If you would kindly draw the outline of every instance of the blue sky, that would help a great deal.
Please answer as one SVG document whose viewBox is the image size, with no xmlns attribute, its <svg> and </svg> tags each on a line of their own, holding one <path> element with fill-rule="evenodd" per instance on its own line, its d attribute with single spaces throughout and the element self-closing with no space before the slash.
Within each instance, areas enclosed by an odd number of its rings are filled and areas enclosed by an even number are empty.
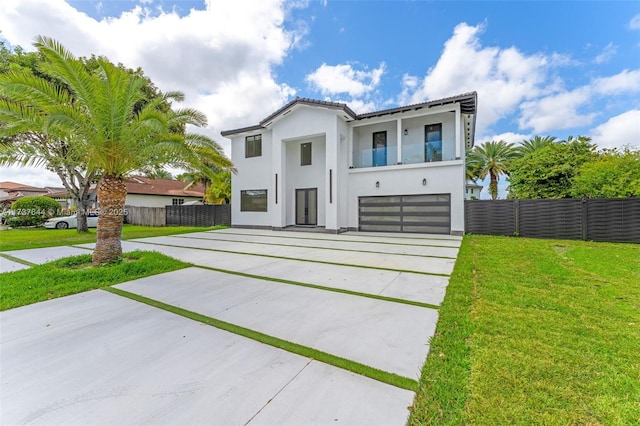
<svg viewBox="0 0 640 426">
<path fill-rule="evenodd" d="M 130 67 L 141 66 L 162 90 L 182 90 L 187 96 L 186 104 L 207 113 L 211 125 L 204 131 L 219 141 L 228 152 L 229 142 L 220 136 L 220 131 L 256 123 L 295 96 L 346 102 L 359 113 L 453 95 L 474 90 L 480 95 L 476 143 L 498 138 L 514 143 L 537 134 L 565 137 L 578 134 L 591 136 L 600 147 L 640 145 L 640 3 L 636 1 L 321 1 L 238 0 L 232 1 L 94 0 L 3 0 L 0 4 L 0 34 L 8 43 L 28 47 L 38 33 L 56 38 L 78 55 L 103 54 Z M 56 179 L 43 173 L 4 169 L 0 180 L 16 180 L 19 172 L 27 184 L 55 183 Z"/>
</svg>

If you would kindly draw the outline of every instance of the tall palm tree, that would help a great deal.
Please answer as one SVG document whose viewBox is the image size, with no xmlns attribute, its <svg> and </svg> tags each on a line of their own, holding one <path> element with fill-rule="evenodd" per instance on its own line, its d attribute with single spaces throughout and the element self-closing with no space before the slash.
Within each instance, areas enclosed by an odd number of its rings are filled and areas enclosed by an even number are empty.
<svg viewBox="0 0 640 426">
<path fill-rule="evenodd" d="M 537 135 L 532 138 L 523 140 L 520 145 L 515 148 L 518 156 L 523 156 L 530 153 L 535 151 L 549 144 L 560 142 L 555 140 L 558 138 L 551 136 L 541 136 Z"/>
<path fill-rule="evenodd" d="M 490 178 L 489 192 L 494 200 L 498 197 L 498 184 L 499 176 L 503 174 L 508 174 L 509 167 L 512 160 L 516 158 L 517 154 L 513 144 L 501 140 L 487 142 L 482 145 L 475 146 L 469 153 L 467 163 L 476 173 L 479 178 L 484 179 L 488 174 Z"/>
<path fill-rule="evenodd" d="M 61 90 L 60 84 L 24 73 L 10 72 L 0 78 L 0 97 L 11 101 L 16 116 L 27 122 L 35 116 L 45 117 L 50 131 L 65 135 L 73 154 L 84 162 L 88 171 L 100 173 L 102 177 L 98 186 L 98 199 L 100 203 L 100 214 L 97 232 L 97 242 L 93 257 L 93 265 L 115 262 L 122 254 L 121 241 L 122 219 L 126 194 L 125 180 L 128 174 L 143 169 L 151 163 L 163 163 L 175 165 L 213 163 L 222 168 L 231 167 L 231 162 L 226 158 L 217 144 L 203 135 L 175 131 L 189 125 L 202 126 L 206 124 L 206 116 L 194 109 L 166 110 L 162 105 L 172 100 L 181 101 L 184 96 L 178 92 L 171 92 L 150 101 L 140 108 L 147 98 L 144 93 L 145 79 L 116 66 L 103 58 L 98 58 L 95 71 L 91 72 L 62 45 L 51 38 L 39 37 L 34 46 L 48 59 L 42 66 L 42 71 L 65 86 L 67 90 Z"/>
</svg>

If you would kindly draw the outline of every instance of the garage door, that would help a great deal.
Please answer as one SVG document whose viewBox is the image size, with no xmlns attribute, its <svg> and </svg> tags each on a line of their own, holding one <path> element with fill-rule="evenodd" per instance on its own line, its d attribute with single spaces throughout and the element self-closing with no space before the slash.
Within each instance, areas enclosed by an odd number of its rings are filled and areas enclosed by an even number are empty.
<svg viewBox="0 0 640 426">
<path fill-rule="evenodd" d="M 359 230 L 364 231 L 376 231 L 426 233 L 450 234 L 450 194 L 427 194 L 421 195 L 384 196 L 376 197 L 359 197 Z"/>
</svg>

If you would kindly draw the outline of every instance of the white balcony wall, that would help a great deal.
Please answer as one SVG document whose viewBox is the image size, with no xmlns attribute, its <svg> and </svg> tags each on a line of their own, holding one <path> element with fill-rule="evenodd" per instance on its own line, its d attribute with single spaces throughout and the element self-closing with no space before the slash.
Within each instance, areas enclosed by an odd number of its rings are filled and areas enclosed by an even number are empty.
<svg viewBox="0 0 640 426">
<path fill-rule="evenodd" d="M 425 161 L 425 125 L 442 123 L 442 161 L 448 161 L 456 159 L 455 112 L 446 112 L 436 114 L 406 119 L 402 119 L 402 128 L 407 130 L 407 135 L 402 135 L 402 164 L 410 164 L 421 163 Z"/>
<path fill-rule="evenodd" d="M 368 167 L 372 167 L 374 155 L 373 148 L 373 134 L 377 132 L 387 131 L 387 137 L 386 165 L 393 165 L 397 164 L 397 149 L 398 145 L 397 122 L 394 118 L 394 120 L 368 125 L 354 127 L 353 132 L 353 166 L 357 168 Z"/>
</svg>

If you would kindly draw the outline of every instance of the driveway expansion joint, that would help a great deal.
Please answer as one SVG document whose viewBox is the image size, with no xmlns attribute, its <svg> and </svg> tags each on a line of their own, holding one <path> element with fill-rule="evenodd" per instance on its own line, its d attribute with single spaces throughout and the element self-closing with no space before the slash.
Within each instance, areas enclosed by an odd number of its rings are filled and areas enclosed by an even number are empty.
<svg viewBox="0 0 640 426">
<path fill-rule="evenodd" d="M 309 359 L 307 363 L 288 381 L 284 385 L 257 411 L 243 426 L 247 426 L 252 421 L 281 393 L 313 362 L 313 359 Z"/>
</svg>

